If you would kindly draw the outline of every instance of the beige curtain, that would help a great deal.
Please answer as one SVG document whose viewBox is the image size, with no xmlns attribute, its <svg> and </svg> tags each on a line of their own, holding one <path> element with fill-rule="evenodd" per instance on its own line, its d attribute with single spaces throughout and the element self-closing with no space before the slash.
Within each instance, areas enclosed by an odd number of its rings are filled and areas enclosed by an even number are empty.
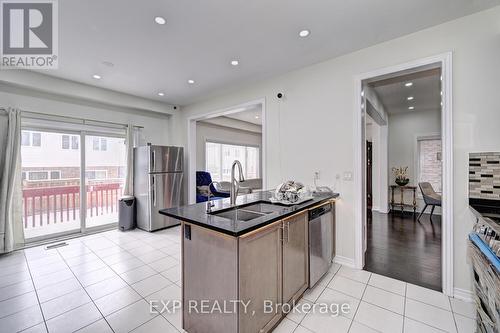
<svg viewBox="0 0 500 333">
<path fill-rule="evenodd" d="M 21 131 L 21 110 L 12 108 L 0 108 L 0 253 L 9 252 L 24 244 L 24 231 L 22 223 L 22 201 L 21 178 L 21 155 L 20 151 Z"/>
</svg>

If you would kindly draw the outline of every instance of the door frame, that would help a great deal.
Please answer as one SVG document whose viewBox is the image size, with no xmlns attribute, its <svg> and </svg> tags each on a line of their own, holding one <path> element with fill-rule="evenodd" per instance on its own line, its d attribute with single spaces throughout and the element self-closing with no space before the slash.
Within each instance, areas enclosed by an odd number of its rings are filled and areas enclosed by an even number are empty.
<svg viewBox="0 0 500 333">
<path fill-rule="evenodd" d="M 262 167 L 260 171 L 260 175 L 262 179 L 262 188 L 265 189 L 267 185 L 266 159 L 267 145 L 266 107 L 266 102 L 265 98 L 261 98 L 232 106 L 227 107 L 188 117 L 187 120 L 187 137 L 188 157 L 187 161 L 188 167 L 187 181 L 188 187 L 188 203 L 192 204 L 196 202 L 196 166 L 197 162 L 196 158 L 197 152 L 196 131 L 197 133 L 196 125 L 197 121 L 203 120 L 235 113 L 242 112 L 242 109 L 261 104 L 262 136 L 261 149 Z"/>
<path fill-rule="evenodd" d="M 362 90 L 362 82 L 367 79 L 428 65 L 439 63 L 441 68 L 442 80 L 442 108 L 441 115 L 442 131 L 441 136 L 442 140 L 443 174 L 442 185 L 443 196 L 442 211 L 442 238 L 441 242 L 442 250 L 442 292 L 449 296 L 454 296 L 453 258 L 453 143 L 452 102 L 452 52 L 445 53 L 392 66 L 357 75 L 354 79 L 354 137 L 354 190 L 355 252 L 354 264 L 356 268 L 363 269 L 364 265 L 363 240 L 363 233 L 366 217 L 363 213 L 366 206 L 363 176 L 364 169 L 362 165 L 364 149 L 364 132 L 362 127 L 364 119 L 361 94 Z"/>
</svg>

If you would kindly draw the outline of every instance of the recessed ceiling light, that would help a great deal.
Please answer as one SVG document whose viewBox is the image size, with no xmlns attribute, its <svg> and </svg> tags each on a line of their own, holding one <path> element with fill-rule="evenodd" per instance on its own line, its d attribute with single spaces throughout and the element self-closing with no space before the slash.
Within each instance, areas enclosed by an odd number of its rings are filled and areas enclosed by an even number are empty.
<svg viewBox="0 0 500 333">
<path fill-rule="evenodd" d="M 158 92 L 158 95 L 163 97 L 165 94 L 162 92 Z"/>
<path fill-rule="evenodd" d="M 414 84 L 412 82 L 408 82 L 406 83 L 405 84 L 406 87 L 410 87 Z"/>
<path fill-rule="evenodd" d="M 407 108 L 410 110 L 414 110 L 414 106 L 411 106 Z"/>
<path fill-rule="evenodd" d="M 114 67 L 114 64 L 112 62 L 108 61 L 103 61 L 102 64 L 103 65 L 107 67 Z"/>
<path fill-rule="evenodd" d="M 364 90 L 361 91 L 361 96 L 364 97 Z"/>
<path fill-rule="evenodd" d="M 192 79 L 189 79 L 187 82 L 190 84 L 194 84 L 196 82 Z"/>
<path fill-rule="evenodd" d="M 239 61 L 237 60 L 232 60 L 231 63 L 232 66 L 238 66 L 239 65 Z"/>
<path fill-rule="evenodd" d="M 412 96 L 410 96 L 406 98 L 408 99 L 406 100 L 410 101 L 414 99 L 414 97 Z"/>
<path fill-rule="evenodd" d="M 164 25 L 166 22 L 165 18 L 161 17 L 162 16 L 158 16 L 154 18 L 155 22 L 160 25 Z"/>
<path fill-rule="evenodd" d="M 256 114 L 255 119 L 259 119 L 259 116 L 257 115 Z"/>
<path fill-rule="evenodd" d="M 299 33 L 299 36 L 302 37 L 306 37 L 310 35 L 310 31 L 306 29 L 303 29 L 305 30 L 301 30 Z"/>
<path fill-rule="evenodd" d="M 100 75 L 94 74 L 92 77 L 95 79 L 100 80 L 102 77 Z"/>
</svg>

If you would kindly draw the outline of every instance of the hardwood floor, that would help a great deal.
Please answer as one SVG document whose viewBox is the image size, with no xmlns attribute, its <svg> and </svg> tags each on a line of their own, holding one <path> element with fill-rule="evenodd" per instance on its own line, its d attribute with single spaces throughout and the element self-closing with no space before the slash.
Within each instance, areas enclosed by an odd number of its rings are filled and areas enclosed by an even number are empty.
<svg viewBox="0 0 500 333">
<path fill-rule="evenodd" d="M 428 214 L 422 215 L 420 222 L 413 218 L 413 214 L 406 212 L 403 217 L 399 212 L 387 214 L 373 212 L 368 219 L 367 230 L 367 249 L 364 269 L 371 272 L 401 280 L 438 291 L 442 291 L 441 280 L 441 216 L 434 214 L 431 222 Z"/>
</svg>

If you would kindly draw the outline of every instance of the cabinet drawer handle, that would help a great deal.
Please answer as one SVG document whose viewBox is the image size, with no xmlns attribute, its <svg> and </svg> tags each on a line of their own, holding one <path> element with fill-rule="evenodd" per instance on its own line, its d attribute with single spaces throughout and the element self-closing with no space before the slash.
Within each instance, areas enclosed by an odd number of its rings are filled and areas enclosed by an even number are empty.
<svg viewBox="0 0 500 333">
<path fill-rule="evenodd" d="M 284 240 L 285 234 L 285 230 L 284 230 L 285 228 L 283 223 L 279 228 L 280 228 L 281 232 L 281 234 L 279 236 L 279 242 L 281 243 L 285 243 L 285 238 Z"/>
</svg>

